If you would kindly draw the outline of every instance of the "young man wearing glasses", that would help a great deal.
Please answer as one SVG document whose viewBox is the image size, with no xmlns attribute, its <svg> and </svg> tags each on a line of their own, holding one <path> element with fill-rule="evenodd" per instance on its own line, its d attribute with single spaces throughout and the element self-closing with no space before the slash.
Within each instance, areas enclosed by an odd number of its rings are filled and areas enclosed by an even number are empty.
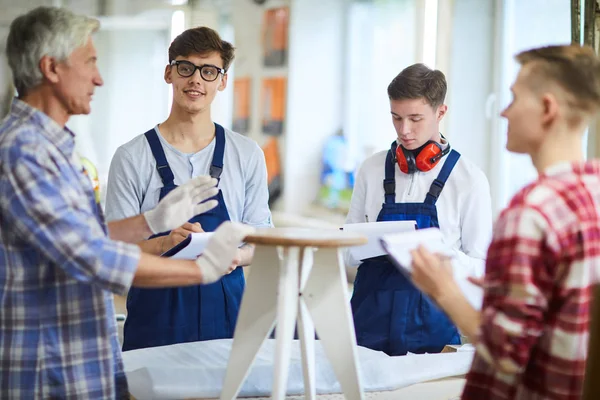
<svg viewBox="0 0 600 400">
<path fill-rule="evenodd" d="M 264 154 L 256 143 L 213 122 L 211 118 L 211 105 L 217 93 L 227 87 L 227 71 L 234 57 L 234 47 L 219 37 L 218 33 L 208 27 L 198 27 L 185 31 L 172 42 L 169 49 L 169 61 L 164 74 L 165 82 L 172 85 L 173 101 L 170 115 L 165 121 L 120 147 L 113 158 L 110 169 L 107 189 L 106 212 L 109 220 L 125 218 L 152 208 L 171 190 L 196 176 L 209 174 L 219 180 L 218 206 L 210 212 L 197 216 L 178 229 L 157 235 L 139 244 L 145 252 L 160 254 L 180 242 L 191 232 L 213 231 L 223 222 L 229 220 L 243 222 L 255 227 L 272 227 L 268 199 L 267 178 Z M 181 288 L 148 290 L 134 288 L 128 293 L 127 304 L 128 315 L 125 324 L 123 350 L 128 350 L 186 342 L 232 337 L 245 283 L 242 269 L 236 266 L 249 265 L 253 252 L 252 246 L 245 246 L 239 249 L 230 273 L 214 284 Z"/>
</svg>

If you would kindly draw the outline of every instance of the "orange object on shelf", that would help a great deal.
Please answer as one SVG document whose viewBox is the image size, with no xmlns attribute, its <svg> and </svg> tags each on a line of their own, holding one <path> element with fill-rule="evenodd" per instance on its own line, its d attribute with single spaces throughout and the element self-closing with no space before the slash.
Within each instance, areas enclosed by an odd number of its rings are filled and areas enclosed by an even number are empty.
<svg viewBox="0 0 600 400">
<path fill-rule="evenodd" d="M 263 29 L 264 66 L 285 66 L 287 63 L 288 45 L 289 7 L 281 7 L 267 10 L 266 9 L 264 18 Z"/>
<path fill-rule="evenodd" d="M 263 117 L 262 124 L 263 133 L 276 136 L 281 135 L 284 130 L 286 99 L 286 89 L 287 79 L 284 77 L 276 77 L 272 78 L 267 78 L 263 79 L 262 90 L 263 90 L 262 95 Z"/>
<path fill-rule="evenodd" d="M 267 179 L 269 194 L 269 205 L 280 196 L 282 190 L 281 165 L 279 153 L 279 143 L 277 138 L 272 137 L 267 139 L 266 143 L 262 147 L 265 157 L 268 179 Z"/>
<path fill-rule="evenodd" d="M 234 79 L 234 86 L 233 129 L 237 133 L 245 134 L 249 132 L 250 126 L 250 113 L 251 79 L 248 77 Z"/>
</svg>

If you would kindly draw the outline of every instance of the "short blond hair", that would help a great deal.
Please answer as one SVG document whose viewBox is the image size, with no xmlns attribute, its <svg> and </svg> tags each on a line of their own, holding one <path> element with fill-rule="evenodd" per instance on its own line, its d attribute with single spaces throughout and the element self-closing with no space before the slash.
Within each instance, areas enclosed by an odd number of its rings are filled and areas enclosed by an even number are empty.
<svg viewBox="0 0 600 400">
<path fill-rule="evenodd" d="M 14 84 L 19 95 L 23 96 L 27 91 L 39 85 L 42 81 L 43 77 L 39 67 L 40 60 L 45 56 L 53 57 L 60 61 L 65 61 L 76 48 L 85 45 L 91 35 L 99 29 L 100 24 L 97 19 L 75 14 L 65 8 L 53 7 L 38 7 L 27 13 L 18 17 L 11 23 L 6 48 L 8 62 L 12 72 Z"/>
<path fill-rule="evenodd" d="M 557 45 L 537 48 L 521 52 L 515 57 L 521 66 L 530 66 L 531 70 L 528 79 L 534 89 L 547 87 L 548 81 L 555 83 L 565 91 L 568 97 L 569 104 L 577 111 L 592 114 L 600 110 L 600 60 L 591 47 L 573 44 L 571 45 Z"/>
</svg>

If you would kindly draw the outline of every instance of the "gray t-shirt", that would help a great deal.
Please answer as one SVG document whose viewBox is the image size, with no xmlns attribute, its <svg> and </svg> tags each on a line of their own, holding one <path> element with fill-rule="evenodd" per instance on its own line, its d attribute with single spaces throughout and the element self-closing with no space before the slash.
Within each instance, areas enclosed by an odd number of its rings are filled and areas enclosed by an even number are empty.
<svg viewBox="0 0 600 400">
<path fill-rule="evenodd" d="M 241 222 L 257 227 L 272 227 L 271 214 L 268 204 L 267 172 L 264 154 L 256 142 L 225 128 L 224 166 L 219 185 L 231 220 L 237 222 Z M 143 134 L 118 148 L 111 162 L 108 180 L 106 203 L 106 219 L 110 221 L 131 217 L 154 208 L 158 204 L 160 191 L 163 185 L 156 168 L 156 162 L 146 139 Z M 165 140 L 156 126 L 155 128 L 169 164 L 173 172 L 175 184 L 180 185 L 192 178 L 201 175 L 208 175 L 215 146 L 215 139 L 205 148 L 195 154 L 186 154 L 176 149 Z"/>
</svg>

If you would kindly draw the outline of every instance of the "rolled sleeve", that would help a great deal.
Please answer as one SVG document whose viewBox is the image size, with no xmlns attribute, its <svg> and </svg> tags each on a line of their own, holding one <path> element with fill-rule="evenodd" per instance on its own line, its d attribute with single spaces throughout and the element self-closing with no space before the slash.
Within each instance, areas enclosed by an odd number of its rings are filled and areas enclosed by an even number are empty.
<svg viewBox="0 0 600 400">
<path fill-rule="evenodd" d="M 346 224 L 361 223 L 367 222 L 365 216 L 366 215 L 365 208 L 367 185 L 367 180 L 364 164 L 358 169 L 353 190 L 349 210 L 345 222 Z M 361 263 L 360 260 L 355 260 L 348 248 L 343 249 L 343 257 L 345 265 L 351 267 L 356 267 Z"/>
<path fill-rule="evenodd" d="M 531 208 L 521 207 L 507 210 L 499 219 L 494 238 L 488 253 L 485 288 L 486 292 L 483 307 L 481 328 L 477 347 L 480 355 L 487 362 L 503 373 L 514 374 L 520 373 L 526 366 L 531 355 L 531 349 L 543 332 L 544 316 L 548 307 L 546 297 L 543 292 L 544 268 L 544 257 L 550 250 L 544 246 L 544 236 L 546 222 L 542 216 Z"/>
<path fill-rule="evenodd" d="M 103 289 L 119 294 L 125 293 L 131 284 L 141 253 L 137 246 L 111 241 L 107 236 L 94 210 L 86 192 L 81 186 L 78 175 L 71 165 L 57 162 L 45 151 L 14 152 L 19 158 L 18 162 L 13 161 L 8 164 L 13 165 L 12 170 L 8 171 L 8 183 L 12 187 L 2 191 L 10 195 L 4 204 L 8 209 L 5 215 L 9 216 L 17 234 L 67 274 L 78 281 L 99 286 Z"/>
<path fill-rule="evenodd" d="M 486 177 L 481 173 L 474 185 L 469 190 L 461 209 L 461 248 L 459 252 L 457 249 L 457 261 L 461 264 L 461 269 L 464 274 L 479 277 L 483 276 L 485 270 L 486 254 L 491 241 L 492 227 L 492 218 L 491 199 L 489 185 Z"/>
<path fill-rule="evenodd" d="M 273 227 L 269 203 L 269 196 L 267 174 L 266 164 L 263 151 L 256 144 L 256 149 L 248 167 L 246 170 L 250 173 L 246 180 L 244 207 L 242 218 L 243 223 L 259 228 L 264 227 Z"/>
<path fill-rule="evenodd" d="M 367 222 L 365 216 L 366 214 L 365 207 L 367 188 L 367 181 L 366 172 L 363 164 L 357 171 L 355 183 L 353 188 L 349 210 L 345 222 L 346 224 Z"/>
<path fill-rule="evenodd" d="M 105 208 L 107 221 L 113 221 L 128 218 L 140 214 L 143 194 L 139 192 L 141 185 L 137 182 L 139 177 L 135 174 L 140 168 L 135 166 L 133 158 L 127 150 L 120 146 L 115 153 L 111 162 L 107 185 L 106 200 L 106 204 Z"/>
</svg>

